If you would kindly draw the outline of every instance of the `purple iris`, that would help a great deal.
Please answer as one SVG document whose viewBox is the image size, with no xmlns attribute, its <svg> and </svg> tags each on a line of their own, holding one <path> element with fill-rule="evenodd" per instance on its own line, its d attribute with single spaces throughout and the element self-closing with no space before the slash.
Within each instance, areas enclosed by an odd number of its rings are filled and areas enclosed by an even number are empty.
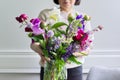
<svg viewBox="0 0 120 80">
<path fill-rule="evenodd" d="M 77 15 L 76 20 L 81 19 L 83 17 L 82 13 L 81 15 Z"/>
</svg>

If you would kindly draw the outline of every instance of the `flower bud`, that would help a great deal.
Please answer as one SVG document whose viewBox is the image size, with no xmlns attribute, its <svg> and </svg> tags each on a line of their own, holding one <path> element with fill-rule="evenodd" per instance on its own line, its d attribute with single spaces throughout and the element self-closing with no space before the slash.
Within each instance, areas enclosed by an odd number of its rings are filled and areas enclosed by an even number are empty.
<svg viewBox="0 0 120 80">
<path fill-rule="evenodd" d="M 74 20 L 74 16 L 71 14 L 68 15 L 68 20 L 70 23 Z"/>
<path fill-rule="evenodd" d="M 25 14 L 21 14 L 20 17 L 22 20 L 27 20 L 28 18 L 29 17 Z"/>
<path fill-rule="evenodd" d="M 89 21 L 91 18 L 90 16 L 86 15 L 84 17 L 85 20 Z"/>
</svg>

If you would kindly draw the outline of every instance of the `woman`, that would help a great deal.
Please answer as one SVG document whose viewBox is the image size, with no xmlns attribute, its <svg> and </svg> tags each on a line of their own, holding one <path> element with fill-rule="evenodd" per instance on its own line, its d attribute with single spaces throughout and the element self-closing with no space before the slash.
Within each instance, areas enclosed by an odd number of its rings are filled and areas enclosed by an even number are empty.
<svg viewBox="0 0 120 80">
<path fill-rule="evenodd" d="M 44 10 L 40 12 L 39 17 L 42 21 L 43 22 L 45 22 L 51 25 L 56 21 L 60 21 L 63 21 L 67 23 L 67 19 L 69 14 L 71 14 L 73 16 L 77 15 L 75 14 L 79 12 L 75 11 L 74 6 L 75 5 L 79 5 L 81 0 L 53 0 L 54 3 L 60 6 L 59 8 L 48 9 L 44 9 Z M 68 72 L 67 75 L 67 80 L 82 80 L 82 64 L 78 65 L 73 63 L 68 63 L 66 64 L 67 72 Z M 46 61 L 49 61 L 49 58 L 45 58 L 42 52 L 42 51 L 39 46 L 40 44 L 36 42 L 33 41 L 31 45 L 31 48 L 40 55 L 41 59 L 41 80 L 43 80 L 44 69 L 43 67 Z M 76 52 L 77 53 L 73 53 L 73 55 L 75 55 L 80 62 L 83 63 L 84 61 L 84 57 Z M 89 21 L 86 25 L 85 30 L 87 31 L 91 29 L 91 27 Z M 90 48 L 89 48 L 85 51 L 83 52 L 89 53 Z M 61 27 L 61 29 L 65 30 L 65 27 Z M 57 20 L 55 18 L 56 15 L 58 18 Z"/>
</svg>

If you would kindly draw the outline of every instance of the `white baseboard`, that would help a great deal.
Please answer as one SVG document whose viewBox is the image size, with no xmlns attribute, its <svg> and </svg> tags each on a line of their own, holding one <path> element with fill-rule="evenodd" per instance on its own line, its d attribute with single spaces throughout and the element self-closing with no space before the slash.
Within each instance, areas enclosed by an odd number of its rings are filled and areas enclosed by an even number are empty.
<svg viewBox="0 0 120 80">
<path fill-rule="evenodd" d="M 39 73 L 40 71 L 40 67 L 39 62 L 40 58 L 39 55 L 38 55 L 35 53 L 31 51 L 19 51 L 15 50 L 17 51 L 0 51 L 0 73 Z M 91 52 L 89 56 L 87 56 L 85 62 L 83 66 L 83 71 L 84 73 L 88 73 L 89 69 L 93 66 L 101 66 L 116 67 L 114 68 L 120 67 L 120 63 L 119 65 L 120 59 L 120 50 L 95 50 Z"/>
</svg>

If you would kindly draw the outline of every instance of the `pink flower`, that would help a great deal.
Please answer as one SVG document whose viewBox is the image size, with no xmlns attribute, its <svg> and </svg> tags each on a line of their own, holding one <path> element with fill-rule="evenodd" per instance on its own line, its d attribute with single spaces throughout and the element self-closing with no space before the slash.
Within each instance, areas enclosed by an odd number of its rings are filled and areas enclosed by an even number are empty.
<svg viewBox="0 0 120 80">
<path fill-rule="evenodd" d="M 26 20 L 28 19 L 28 16 L 25 14 L 21 14 L 20 17 L 21 19 Z"/>
<path fill-rule="evenodd" d="M 84 33 L 81 39 L 81 41 L 84 41 L 88 39 L 88 34 L 86 33 Z"/>
<path fill-rule="evenodd" d="M 78 41 L 82 39 L 80 38 L 82 38 L 84 34 L 83 30 L 79 29 L 76 36 L 73 37 L 73 40 Z"/>
<path fill-rule="evenodd" d="M 20 23 L 21 23 L 28 19 L 28 16 L 26 14 L 22 14 L 18 17 L 16 17 L 16 20 Z"/>
</svg>

